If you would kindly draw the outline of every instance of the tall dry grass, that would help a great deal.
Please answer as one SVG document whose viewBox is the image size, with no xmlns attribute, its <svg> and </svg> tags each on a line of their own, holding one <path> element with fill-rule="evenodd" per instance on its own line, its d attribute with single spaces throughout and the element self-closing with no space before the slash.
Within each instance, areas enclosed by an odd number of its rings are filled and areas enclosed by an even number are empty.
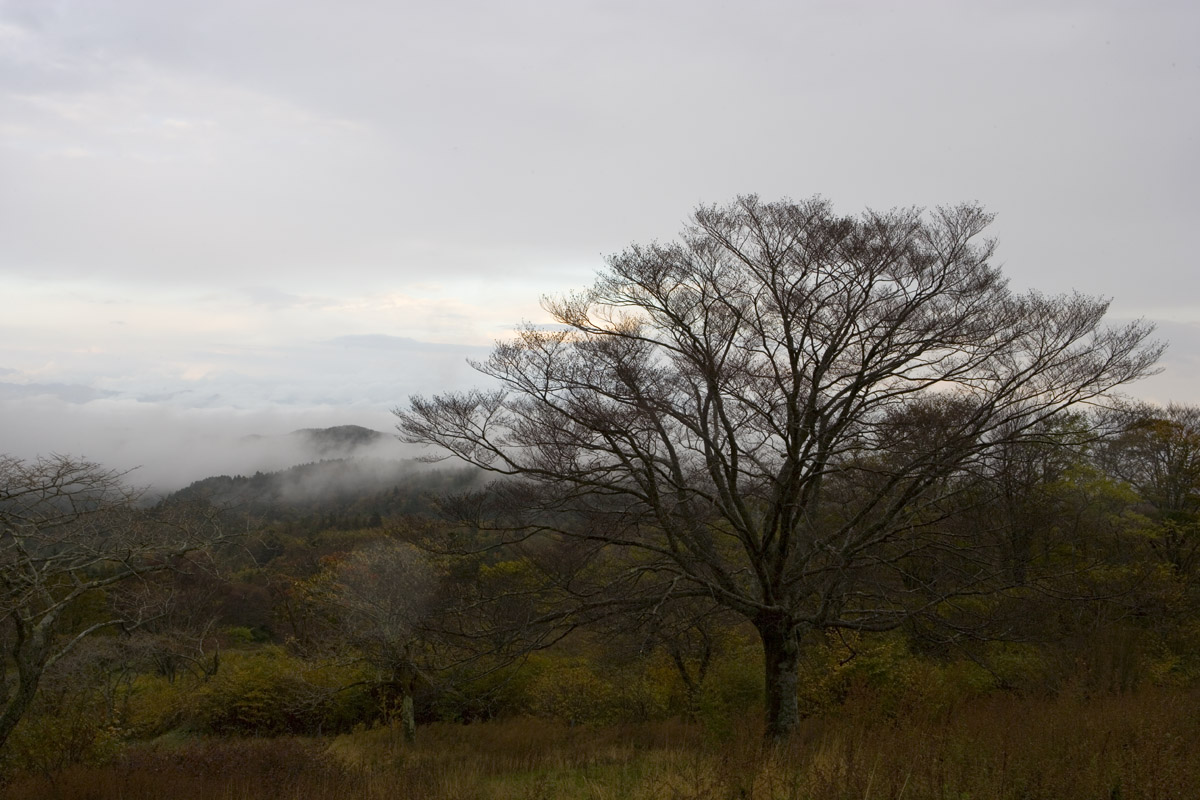
<svg viewBox="0 0 1200 800">
<path fill-rule="evenodd" d="M 787 745 L 763 747 L 755 720 L 737 720 L 719 739 L 698 726 L 676 722 L 595 728 L 573 727 L 532 719 L 469 725 L 436 724 L 421 730 L 417 745 L 405 746 L 399 733 L 386 729 L 362 731 L 331 739 L 218 739 L 133 747 L 106 767 L 72 767 L 51 776 L 30 776 L 10 782 L 0 793 L 11 800 L 109 800 L 256 800 L 263 798 L 398 800 L 485 800 L 504 798 L 739 800 L 1188 800 L 1200 797 L 1200 691 L 1153 689 L 1136 693 L 1096 696 L 1070 691 L 1053 698 L 995 695 L 933 714 L 886 719 L 873 708 L 869 694 L 854 698 L 836 713 L 805 721 Z"/>
</svg>

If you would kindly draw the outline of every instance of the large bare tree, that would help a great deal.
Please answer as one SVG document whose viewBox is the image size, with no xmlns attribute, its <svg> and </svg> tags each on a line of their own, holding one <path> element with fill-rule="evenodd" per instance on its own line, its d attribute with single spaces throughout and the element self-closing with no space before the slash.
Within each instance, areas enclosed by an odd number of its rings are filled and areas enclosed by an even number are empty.
<svg viewBox="0 0 1200 800">
<path fill-rule="evenodd" d="M 751 621 L 761 636 L 765 654 L 767 734 L 785 737 L 798 720 L 796 683 L 801 634 L 809 629 L 887 630 L 920 613 L 933 615 L 956 595 L 993 590 L 999 573 L 963 526 L 941 524 L 973 490 L 1000 449 L 1039 435 L 1048 419 L 1151 372 L 1162 348 L 1149 339 L 1150 325 L 1103 326 L 1107 302 L 1076 294 L 1059 297 L 1013 292 L 991 260 L 994 243 L 981 237 L 992 217 L 976 206 L 839 216 L 821 199 L 767 203 L 748 195 L 726 206 L 699 208 L 677 242 L 633 247 L 610 258 L 591 290 L 543 302 L 559 325 L 525 327 L 475 368 L 500 383 L 497 389 L 411 398 L 408 410 L 397 410 L 402 439 L 436 446 L 466 462 L 518 479 L 530 506 L 524 528 L 590 541 L 623 565 L 624 597 L 662 593 L 708 597 Z"/>
<path fill-rule="evenodd" d="M 122 582 L 176 567 L 179 559 L 217 542 L 222 536 L 210 518 L 199 517 L 182 508 L 148 509 L 139 504 L 137 493 L 129 488 L 121 474 L 84 460 L 55 456 L 28 461 L 0 455 L 0 640 L 9 652 L 0 655 L 0 750 L 33 700 L 44 672 L 90 635 L 116 627 L 131 629 L 157 611 L 148 606 L 118 609 L 100 601 L 85 616 L 74 613 L 90 599 L 104 600 L 104 594 Z"/>
</svg>

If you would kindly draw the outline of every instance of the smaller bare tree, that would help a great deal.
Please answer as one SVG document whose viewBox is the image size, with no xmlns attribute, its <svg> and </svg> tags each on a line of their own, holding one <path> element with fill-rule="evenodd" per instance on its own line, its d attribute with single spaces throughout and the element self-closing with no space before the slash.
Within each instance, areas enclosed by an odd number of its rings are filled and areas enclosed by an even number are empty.
<svg viewBox="0 0 1200 800">
<path fill-rule="evenodd" d="M 333 600 L 340 610 L 348 638 L 364 655 L 371 664 L 384 673 L 384 681 L 399 692 L 401 697 L 401 721 L 406 741 L 415 739 L 414 693 L 420 673 L 419 651 L 422 645 L 419 630 L 437 586 L 436 575 L 425 557 L 412 546 L 391 541 L 382 541 L 353 552 L 339 566 L 333 592 Z"/>
<path fill-rule="evenodd" d="M 174 567 L 179 560 L 218 541 L 222 535 L 210 517 L 198 516 L 183 508 L 149 509 L 139 506 L 137 493 L 126 484 L 125 475 L 86 461 L 58 455 L 29 461 L 0 455 L 0 617 L 4 622 L 3 638 L 10 653 L 0 663 L 0 749 L 34 700 L 43 673 L 97 631 L 117 627 L 129 630 L 144 622 L 151 612 L 144 608 L 120 610 L 103 603 L 84 620 L 69 620 L 71 611 L 89 598 L 99 597 L 118 584 Z"/>
</svg>

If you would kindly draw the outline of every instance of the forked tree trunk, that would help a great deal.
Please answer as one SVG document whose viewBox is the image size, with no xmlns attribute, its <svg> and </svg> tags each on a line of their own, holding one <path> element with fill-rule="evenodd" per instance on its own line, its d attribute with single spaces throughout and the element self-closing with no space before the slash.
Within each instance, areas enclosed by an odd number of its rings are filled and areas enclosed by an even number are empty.
<svg viewBox="0 0 1200 800">
<path fill-rule="evenodd" d="M 17 621 L 16 626 L 17 645 L 12 649 L 17 669 L 17 682 L 11 693 L 3 698 L 3 708 L 0 712 L 0 753 L 9 737 L 34 699 L 48 656 L 48 649 L 45 630 Z"/>
<path fill-rule="evenodd" d="M 779 742 L 791 735 L 799 721 L 798 694 L 798 673 L 800 650 L 796 626 L 781 616 L 758 618 L 755 623 L 763 644 L 765 677 L 765 736 L 770 741 Z"/>
<path fill-rule="evenodd" d="M 0 752 L 2 752 L 9 737 L 32 702 L 35 695 L 38 683 L 37 677 L 30 678 L 22 675 L 20 680 L 13 693 L 7 700 L 0 717 Z"/>
</svg>

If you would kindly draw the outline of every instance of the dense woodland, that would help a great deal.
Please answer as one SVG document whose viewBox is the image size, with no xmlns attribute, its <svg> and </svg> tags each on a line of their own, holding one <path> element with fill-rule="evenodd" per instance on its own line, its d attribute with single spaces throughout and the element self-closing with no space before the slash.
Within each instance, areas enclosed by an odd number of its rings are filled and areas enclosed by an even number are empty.
<svg viewBox="0 0 1200 800">
<path fill-rule="evenodd" d="M 526 329 L 479 368 L 507 390 L 414 398 L 398 419 L 406 441 L 437 445 L 471 467 L 421 468 L 384 461 L 332 458 L 276 473 L 210 478 L 150 503 L 128 490 L 128 477 L 64 457 L 3 462 L 0 501 L 4 669 L 3 772 L 12 796 L 258 797 L 266 780 L 278 797 L 831 797 L 1163 798 L 1200 796 L 1200 764 L 1190 749 L 1200 732 L 1200 409 L 1119 401 L 1113 391 L 1151 371 L 1160 349 L 1143 326 L 1103 329 L 1103 302 L 1011 294 L 974 239 L 990 219 L 974 208 L 838 218 L 822 203 L 765 205 L 745 197 L 727 208 L 702 209 L 680 245 L 635 248 L 614 258 L 592 292 L 548 303 L 563 329 Z"/>
</svg>

